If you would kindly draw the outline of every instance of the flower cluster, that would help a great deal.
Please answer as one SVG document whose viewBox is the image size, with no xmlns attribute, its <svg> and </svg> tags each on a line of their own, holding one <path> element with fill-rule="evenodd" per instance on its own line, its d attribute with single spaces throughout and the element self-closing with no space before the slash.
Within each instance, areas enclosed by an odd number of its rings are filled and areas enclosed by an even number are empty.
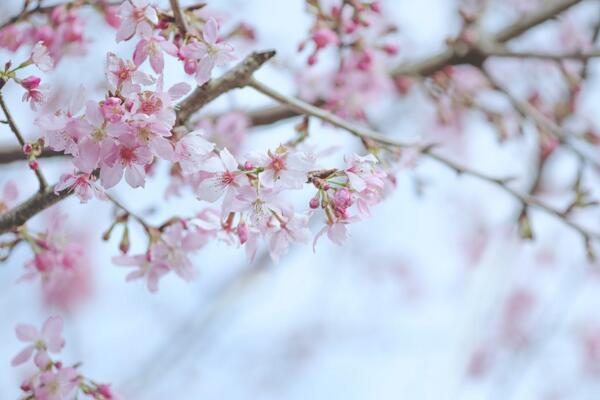
<svg viewBox="0 0 600 400">
<path fill-rule="evenodd" d="M 80 173 L 64 176 L 59 186 L 60 190 L 67 188 L 74 189 L 82 201 L 88 200 L 91 187 L 98 192 L 92 173 L 97 170 L 102 185 L 105 189 L 115 186 L 123 177 L 133 187 L 144 186 L 146 171 L 156 156 L 166 160 L 173 160 L 175 155 L 173 144 L 167 139 L 172 135 L 171 131 L 175 123 L 174 101 L 189 91 L 190 87 L 184 83 L 175 85 L 168 90 L 164 90 L 161 76 L 156 80 L 151 76 L 139 70 L 133 62 L 124 60 L 109 52 L 107 59 L 107 80 L 110 86 L 109 94 L 102 101 L 84 101 L 83 91 L 74 97 L 69 106 L 56 112 L 40 115 L 35 122 L 46 134 L 46 141 L 49 147 L 57 151 L 62 151 L 73 156 L 73 164 Z"/>
<path fill-rule="evenodd" d="M 137 268 L 126 276 L 126 280 L 145 279 L 149 290 L 153 292 L 157 291 L 159 279 L 169 272 L 175 272 L 178 276 L 187 281 L 191 280 L 194 276 L 193 265 L 188 255 L 204 246 L 212 234 L 212 232 L 179 220 L 162 228 L 160 232 L 151 233 L 151 239 L 148 250 L 144 254 L 134 255 L 122 255 L 113 258 L 113 263 L 122 266 Z"/>
<path fill-rule="evenodd" d="M 78 304 L 90 293 L 90 272 L 88 255 L 85 246 L 85 242 L 80 236 L 78 241 L 73 241 L 73 235 L 66 231 L 63 225 L 65 215 L 55 215 L 51 220 L 47 230 L 42 233 L 35 233 L 24 228 L 18 232 L 19 239 L 27 243 L 31 248 L 34 254 L 33 258 L 24 264 L 26 271 L 18 281 L 32 281 L 39 280 L 41 284 L 43 297 L 46 304 L 57 306 L 63 309 L 69 309 Z"/>
<path fill-rule="evenodd" d="M 195 32 L 187 33 L 185 38 L 177 38 L 178 46 L 174 45 L 174 40 L 169 40 L 169 33 L 172 26 L 159 13 L 157 9 L 146 0 L 132 0 L 123 2 L 117 11 L 121 21 L 117 34 L 117 42 L 125 41 L 137 36 L 141 39 L 137 43 L 133 59 L 138 66 L 148 58 L 153 69 L 157 73 L 162 73 L 164 65 L 163 52 L 172 56 L 176 56 L 183 62 L 185 72 L 190 75 L 194 75 L 198 85 L 202 85 L 210 79 L 212 69 L 216 66 L 225 64 L 235 59 L 233 55 L 233 46 L 219 39 L 219 25 L 215 17 L 206 19 L 200 33 Z"/>
<path fill-rule="evenodd" d="M 381 59 L 396 55 L 398 51 L 398 47 L 384 41 L 385 36 L 396 31 L 394 26 L 386 22 L 382 14 L 379 2 L 345 1 L 335 3 L 329 7 L 322 4 L 321 0 L 306 0 L 315 18 L 309 37 L 299 45 L 299 51 L 311 47 L 314 51 L 309 55 L 307 63 L 311 66 L 318 62 L 320 53 L 327 49 L 336 49 L 338 63 L 328 74 L 330 78 L 324 80 L 321 72 L 319 81 L 311 81 L 310 70 L 299 77 L 308 87 L 303 89 L 303 97 L 310 101 L 321 101 L 325 103 L 325 107 L 344 117 L 354 119 L 365 119 L 364 105 L 380 97 L 381 92 L 390 85 L 386 70 L 382 66 Z"/>
<path fill-rule="evenodd" d="M 63 322 L 60 317 L 54 316 L 48 318 L 44 323 L 41 330 L 31 325 L 23 324 L 18 324 L 15 330 L 17 338 L 22 342 L 28 343 L 26 347 L 13 358 L 12 365 L 17 366 L 26 362 L 33 356 L 36 371 L 25 379 L 21 385 L 21 389 L 24 393 L 21 399 L 54 400 L 63 400 L 79 398 L 84 398 L 96 400 L 117 400 L 109 385 L 97 383 L 81 375 L 77 369 L 77 365 L 66 367 L 61 361 L 51 359 L 50 353 L 60 353 L 65 344 L 62 334 Z"/>
<path fill-rule="evenodd" d="M 80 17 L 80 6 L 77 1 L 66 5 L 60 5 L 50 9 L 41 23 L 36 20 L 27 19 L 21 23 L 8 25 L 0 30 L 0 47 L 14 52 L 23 46 L 36 44 L 41 42 L 48 48 L 53 60 L 57 63 L 66 55 L 80 56 L 85 54 L 85 46 L 89 41 L 84 34 L 85 21 Z M 103 1 L 99 1 L 97 9 L 105 15 L 107 22 L 114 26 L 117 22 L 110 16 L 114 14 L 114 8 Z"/>
</svg>

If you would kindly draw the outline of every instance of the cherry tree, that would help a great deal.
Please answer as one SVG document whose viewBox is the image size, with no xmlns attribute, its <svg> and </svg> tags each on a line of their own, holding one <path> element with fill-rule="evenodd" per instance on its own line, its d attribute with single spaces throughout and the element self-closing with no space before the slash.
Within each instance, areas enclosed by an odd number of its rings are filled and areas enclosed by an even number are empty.
<svg viewBox="0 0 600 400">
<path fill-rule="evenodd" d="M 319 253 L 328 241 L 345 250 L 354 231 L 368 220 L 377 223 L 394 192 L 408 188 L 400 182 L 410 176 L 416 193 L 438 183 L 421 180 L 421 168 L 434 165 L 487 185 L 494 195 L 509 197 L 511 218 L 495 228 L 504 241 L 535 242 L 553 219 L 560 227 L 559 233 L 579 237 L 572 254 L 585 254 L 582 282 L 593 279 L 600 232 L 596 220 L 599 135 L 593 95 L 600 8 L 596 0 L 460 1 L 447 3 L 453 17 L 453 32 L 439 48 L 411 54 L 411 38 L 389 12 L 395 2 L 364 0 L 304 0 L 308 28 L 301 41 L 288 44 L 295 55 L 288 60 L 264 45 L 252 20 L 230 18 L 219 11 L 219 2 L 77 0 L 71 1 L 25 0 L 0 27 L 0 106 L 3 112 L 2 132 L 13 140 L 0 147 L 0 163 L 21 168 L 14 171 L 6 169 L 0 209 L 1 260 L 20 272 L 18 286 L 36 284 L 52 314 L 33 325 L 17 324 L 16 337 L 27 346 L 12 359 L 15 367 L 28 362 L 30 367 L 20 387 L 22 399 L 125 399 L 111 386 L 87 376 L 79 360 L 68 364 L 55 357 L 65 346 L 62 317 L 90 291 L 90 246 L 97 241 L 116 267 L 126 267 L 125 282 L 141 280 L 152 296 L 161 296 L 161 282 L 171 276 L 187 281 L 203 279 L 200 259 L 217 241 L 221 252 L 244 253 L 248 264 L 262 270 L 268 259 L 281 264 L 294 249 Z M 461 379 L 475 381 L 491 375 L 512 382 L 497 359 L 517 359 L 543 343 L 538 295 L 520 282 L 505 292 L 487 333 L 479 336 L 465 353 Z M 600 331 L 591 319 L 584 319 L 576 343 L 581 347 L 585 373 L 598 375 Z M 465 238 L 466 265 L 477 266 L 492 234 L 482 225 Z M 82 213 L 94 203 L 111 212 L 109 220 L 69 218 L 75 211 L 62 205 L 74 196 Z M 86 77 L 97 85 L 80 84 L 78 63 L 93 56 L 103 58 L 103 74 Z M 287 138 L 275 137 L 267 147 L 252 140 L 284 122 Z M 508 147 L 518 153 L 494 169 L 484 165 L 487 154 L 501 154 Z M 494 144 L 482 146 L 479 138 L 464 134 L 473 120 Z M 159 212 L 138 209 L 134 200 L 139 194 L 153 200 Z M 458 233 L 476 213 L 466 205 L 456 223 Z M 271 103 L 261 107 L 242 96 L 251 91 Z M 480 212 L 495 214 L 494 204 L 481 204 Z M 371 227 L 371 241 L 387 234 Z M 332 142 L 328 134 L 351 138 Z M 184 200 L 193 207 L 169 207 Z M 548 181 L 561 183 L 549 194 Z M 483 166 L 467 156 L 474 150 Z M 23 183 L 35 179 L 37 190 Z M 457 186 L 463 181 L 444 174 Z M 101 39 L 109 35 L 111 44 L 105 46 Z M 510 397 L 512 384 L 503 386 Z M 246 271 L 233 279 L 247 279 Z M 74 75 L 60 77 L 61 70 Z M 168 182 L 158 190 L 156 182 Z"/>
</svg>

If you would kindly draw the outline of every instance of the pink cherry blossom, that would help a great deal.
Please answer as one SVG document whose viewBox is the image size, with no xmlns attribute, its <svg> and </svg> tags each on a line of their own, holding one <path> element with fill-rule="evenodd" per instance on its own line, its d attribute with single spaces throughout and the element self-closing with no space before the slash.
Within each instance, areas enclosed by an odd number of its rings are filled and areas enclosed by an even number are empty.
<svg viewBox="0 0 600 400">
<path fill-rule="evenodd" d="M 64 340 L 61 335 L 63 323 L 61 317 L 50 317 L 44 323 L 41 331 L 38 331 L 33 325 L 21 324 L 17 325 L 16 330 L 17 338 L 21 341 L 30 344 L 12 359 L 12 365 L 17 366 L 27 361 L 35 351 L 35 359 L 36 365 L 40 368 L 45 368 L 49 360 L 46 352 L 56 353 L 60 352 L 64 346 Z"/>
<path fill-rule="evenodd" d="M 150 37 L 154 26 L 158 23 L 158 16 L 155 8 L 149 4 L 148 0 L 128 0 L 123 2 L 119 8 L 118 12 L 121 22 L 116 36 L 117 42 L 130 39 L 136 33 L 143 37 Z"/>
<path fill-rule="evenodd" d="M 9 209 L 13 203 L 18 197 L 18 189 L 17 185 L 14 180 L 10 180 L 5 183 L 2 191 L 2 195 L 0 199 L 0 213 L 2 213 Z"/>
<path fill-rule="evenodd" d="M 39 379 L 39 384 L 34 389 L 35 399 L 44 400 L 59 400 L 74 399 L 75 391 L 79 383 L 79 376 L 77 372 L 74 368 L 68 367 L 66 368 L 61 368 L 55 371 L 46 371 L 41 373 Z"/>
<path fill-rule="evenodd" d="M 233 155 L 237 156 L 242 146 L 244 140 L 246 136 L 249 123 L 248 119 L 244 113 L 234 111 L 225 113 L 220 115 L 214 119 L 206 118 L 202 119 L 196 124 L 196 128 L 202 129 L 205 138 L 214 143 L 220 148 L 227 148 Z"/>
<path fill-rule="evenodd" d="M 224 42 L 218 42 L 218 31 L 219 29 L 217 21 L 213 18 L 209 18 L 206 22 L 203 29 L 203 42 L 192 41 L 181 48 L 180 54 L 186 62 L 186 72 L 191 74 L 195 73 L 196 81 L 198 85 L 202 85 L 210 79 L 212 69 L 216 66 L 222 65 L 235 59 L 232 46 Z"/>
<path fill-rule="evenodd" d="M 260 155 L 251 156 L 249 159 L 255 167 L 261 167 L 263 170 L 260 175 L 261 183 L 268 187 L 276 187 L 282 189 L 300 189 L 306 181 L 307 172 L 314 166 L 314 155 L 305 152 L 290 150 L 283 146 L 279 146 L 274 153 L 270 151 L 266 156 Z"/>
<path fill-rule="evenodd" d="M 267 224 L 273 217 L 273 213 L 280 213 L 280 207 L 276 200 L 276 192 L 271 189 L 265 188 L 258 190 L 254 187 L 248 185 L 239 188 L 229 210 L 243 213 L 248 216 L 248 219 L 252 224 L 256 228 L 263 232 L 267 229 Z"/>
<path fill-rule="evenodd" d="M 329 223 L 318 232 L 314 239 L 313 244 L 313 250 L 315 250 L 318 240 L 322 235 L 326 233 L 329 239 L 334 243 L 340 246 L 344 244 L 348 237 L 348 232 L 346 226 L 347 222 L 341 221 L 337 222 Z"/>
<path fill-rule="evenodd" d="M 20 81 L 21 86 L 28 91 L 22 96 L 22 101 L 26 102 L 30 102 L 30 106 L 34 112 L 37 108 L 36 105 L 42 103 L 44 99 L 44 95 L 40 87 L 41 78 L 34 76 L 30 76 L 25 78 Z"/>
<path fill-rule="evenodd" d="M 118 140 L 113 142 L 107 147 L 106 154 L 103 158 L 103 163 L 100 170 L 100 179 L 103 187 L 107 189 L 116 185 L 125 173 L 125 179 L 130 186 L 137 187 L 144 186 L 145 178 L 145 166 L 152 162 L 153 156 L 149 149 L 131 134 L 120 135 Z"/>
<path fill-rule="evenodd" d="M 158 289 L 158 283 L 161 277 L 168 273 L 169 269 L 165 265 L 154 262 L 151 258 L 150 252 L 147 253 L 133 256 L 125 255 L 113 257 L 112 262 L 117 265 L 128 267 L 137 267 L 137 269 L 129 273 L 126 277 L 126 281 L 130 281 L 142 278 L 145 278 L 147 283 L 147 287 L 150 292 L 156 292 Z"/>
<path fill-rule="evenodd" d="M 179 140 L 177 142 L 175 146 L 175 156 L 181 167 L 183 174 L 190 174 L 195 173 L 201 170 L 203 162 L 207 160 L 211 155 L 215 145 L 203 138 L 201 131 L 197 130 L 187 134 Z"/>
<path fill-rule="evenodd" d="M 309 219 L 309 215 L 296 213 L 288 207 L 282 209 L 282 214 L 276 218 L 278 223 L 268 228 L 268 245 L 270 256 L 274 261 L 278 261 L 280 257 L 286 254 L 291 244 L 296 243 L 301 243 L 305 244 L 309 242 L 310 238 L 310 231 L 308 227 Z"/>
<path fill-rule="evenodd" d="M 41 41 L 35 44 L 32 50 L 30 58 L 31 62 L 35 64 L 41 71 L 45 72 L 49 72 L 54 66 L 54 62 L 47 49 Z"/>
<path fill-rule="evenodd" d="M 101 103 L 101 111 L 102 115 L 107 121 L 112 123 L 116 123 L 121 121 L 124 115 L 125 111 L 121 99 L 116 97 L 109 97 Z"/>
<path fill-rule="evenodd" d="M 16 25 L 10 24 L 0 30 L 0 47 L 5 48 L 13 52 L 15 52 L 23 43 L 25 39 L 23 34 L 23 30 L 19 29 Z"/>
<path fill-rule="evenodd" d="M 161 36 L 153 36 L 148 39 L 141 39 L 136 46 L 133 56 L 133 60 L 137 66 L 141 65 L 148 57 L 152 68 L 157 74 L 162 73 L 164 66 L 163 52 L 164 52 L 172 56 L 177 56 L 178 52 L 178 48 L 168 40 Z"/>
<path fill-rule="evenodd" d="M 85 203 L 94 196 L 100 199 L 106 199 L 106 196 L 102 188 L 97 183 L 94 175 L 87 173 L 81 173 L 77 174 L 73 173 L 74 174 L 63 174 L 54 188 L 55 193 L 57 194 L 61 191 L 66 190 L 73 191 L 80 200 L 81 203 Z"/>
<path fill-rule="evenodd" d="M 224 195 L 223 208 L 228 209 L 238 190 L 247 180 L 238 169 L 238 162 L 225 147 L 219 154 L 219 157 L 211 157 L 202 165 L 201 170 L 212 174 L 200 183 L 196 189 L 196 194 L 199 199 L 214 202 Z"/>
</svg>

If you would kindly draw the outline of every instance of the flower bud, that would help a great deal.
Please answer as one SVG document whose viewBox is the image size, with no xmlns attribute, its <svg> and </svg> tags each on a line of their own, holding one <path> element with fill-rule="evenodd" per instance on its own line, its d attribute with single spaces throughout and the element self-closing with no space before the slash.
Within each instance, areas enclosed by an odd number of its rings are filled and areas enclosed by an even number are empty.
<svg viewBox="0 0 600 400">
<path fill-rule="evenodd" d="M 317 209 L 319 206 L 319 196 L 318 194 L 314 197 L 310 199 L 309 205 L 311 209 Z"/>
<path fill-rule="evenodd" d="M 33 146 L 29 143 L 27 143 L 23 145 L 23 151 L 25 155 L 29 155 L 31 154 L 33 150 Z"/>
<path fill-rule="evenodd" d="M 35 170 L 33 171 L 38 170 L 39 166 L 39 165 L 38 161 L 34 159 L 35 160 L 30 160 L 28 164 L 30 169 Z"/>
</svg>

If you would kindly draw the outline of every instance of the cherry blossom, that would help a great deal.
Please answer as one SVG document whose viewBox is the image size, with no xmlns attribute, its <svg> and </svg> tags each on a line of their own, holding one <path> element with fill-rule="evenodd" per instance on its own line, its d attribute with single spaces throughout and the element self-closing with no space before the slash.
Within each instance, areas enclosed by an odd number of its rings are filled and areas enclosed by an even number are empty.
<svg viewBox="0 0 600 400">
<path fill-rule="evenodd" d="M 196 194 L 199 199 L 214 202 L 224 196 L 223 205 L 223 209 L 227 210 L 230 206 L 239 188 L 247 182 L 247 178 L 238 169 L 238 162 L 226 148 L 221 150 L 218 157 L 211 157 L 203 164 L 200 170 L 210 173 L 210 176 L 203 180 L 196 189 Z"/>
<path fill-rule="evenodd" d="M 133 59 L 136 65 L 140 66 L 148 57 L 153 70 L 158 74 L 163 72 L 164 64 L 163 52 L 164 52 L 172 56 L 177 56 L 178 52 L 178 48 L 173 44 L 165 39 L 161 36 L 153 36 L 148 39 L 141 39 L 137 45 L 133 55 Z"/>
<path fill-rule="evenodd" d="M 41 42 L 35 44 L 32 50 L 30 59 L 32 63 L 36 65 L 41 71 L 45 72 L 49 72 L 54 66 L 54 62 L 47 49 Z"/>
<path fill-rule="evenodd" d="M 56 353 L 60 352 L 64 346 L 65 342 L 61 335 L 63 323 L 61 317 L 50 317 L 44 323 L 40 331 L 32 325 L 20 324 L 15 329 L 18 339 L 24 343 L 32 343 L 26 347 L 18 354 L 13 358 L 12 363 L 13 366 L 19 365 L 29 360 L 35 351 L 35 363 L 40 368 L 45 368 L 49 360 L 47 352 Z"/>
<path fill-rule="evenodd" d="M 83 204 L 95 196 L 100 199 L 106 199 L 106 196 L 103 190 L 97 183 L 94 175 L 87 173 L 74 173 L 72 174 L 63 174 L 57 184 L 55 185 L 54 190 L 57 194 L 62 191 L 65 190 L 73 191 Z"/>
<path fill-rule="evenodd" d="M 103 187 L 107 189 L 114 186 L 121 180 L 124 174 L 126 182 L 133 187 L 143 187 L 145 180 L 145 166 L 152 162 L 153 157 L 151 152 L 148 147 L 143 144 L 132 134 L 125 134 L 120 136 L 118 140 L 110 143 L 103 159 L 103 164 L 100 169 L 100 179 Z"/>
<path fill-rule="evenodd" d="M 121 20 L 119 28 L 116 35 L 117 42 L 130 39 L 136 33 L 143 37 L 151 37 L 153 26 L 158 23 L 158 16 L 155 8 L 149 4 L 148 0 L 128 0 L 123 2 L 119 8 L 118 13 Z"/>
<path fill-rule="evenodd" d="M 185 61 L 185 69 L 188 74 L 195 74 L 195 78 L 198 85 L 202 85 L 210 79 L 212 69 L 216 66 L 223 65 L 235 59 L 233 55 L 233 48 L 227 43 L 218 41 L 218 31 L 219 29 L 217 21 L 213 18 L 209 18 L 206 22 L 203 29 L 203 42 L 192 41 L 181 48 L 180 54 Z"/>
</svg>

